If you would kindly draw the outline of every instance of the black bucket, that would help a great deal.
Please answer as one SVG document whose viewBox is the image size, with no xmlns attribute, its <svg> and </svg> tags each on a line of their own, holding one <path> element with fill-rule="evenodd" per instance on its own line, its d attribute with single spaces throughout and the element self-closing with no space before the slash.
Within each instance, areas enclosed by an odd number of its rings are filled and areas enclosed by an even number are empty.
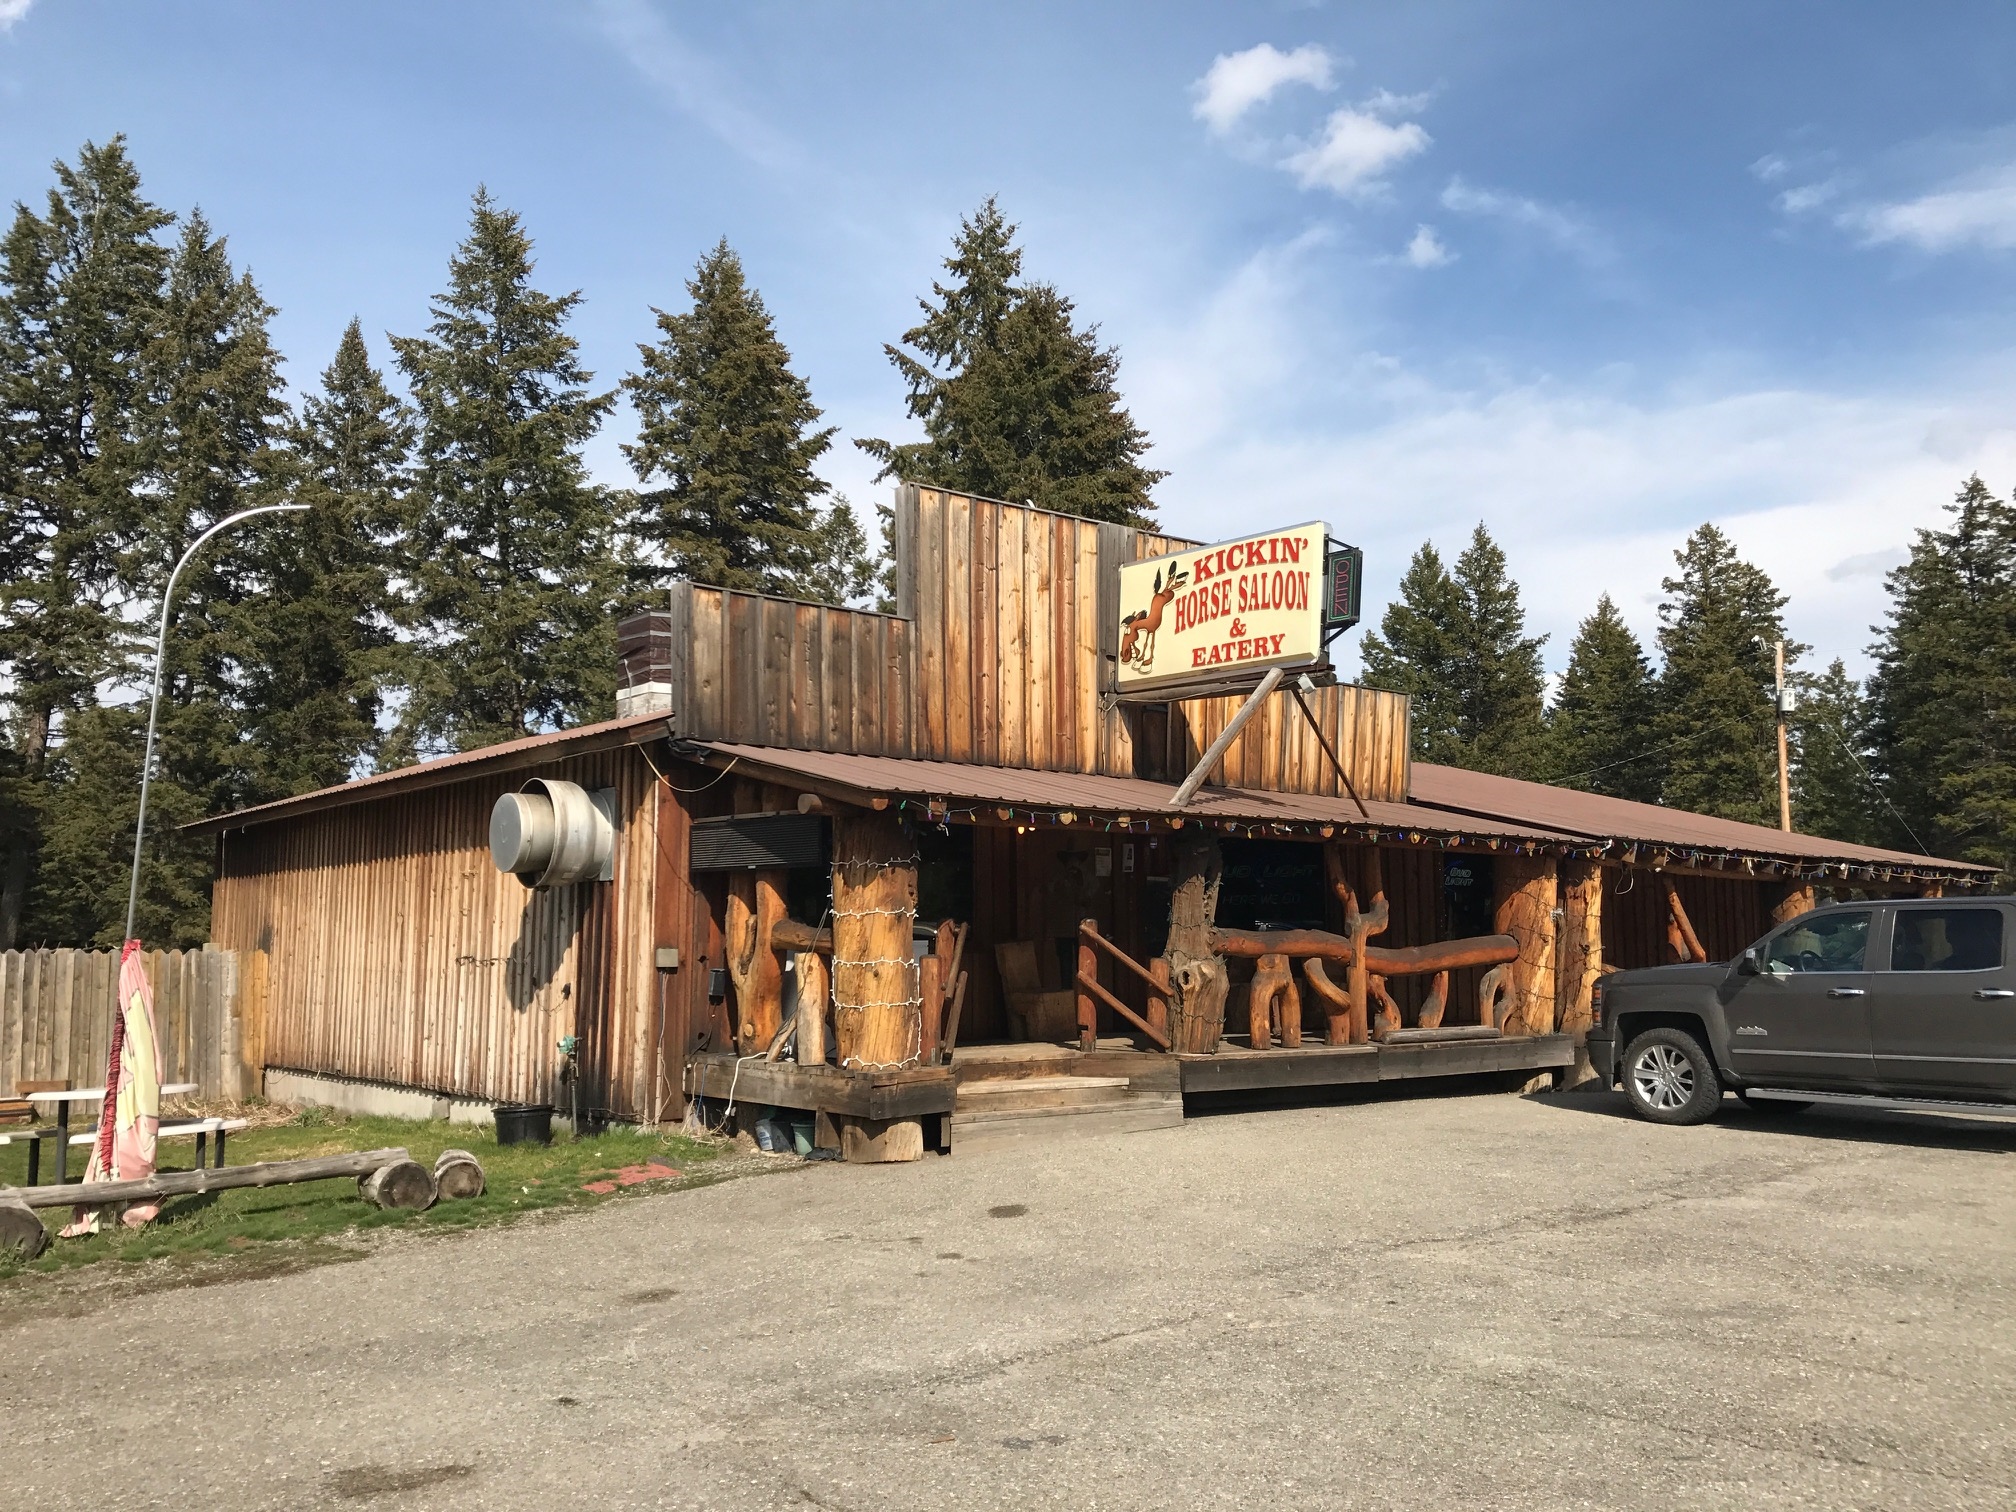
<svg viewBox="0 0 2016 1512">
<path fill-rule="evenodd" d="M 504 1103 L 494 1106 L 494 1113 L 498 1144 L 505 1145 L 532 1142 L 549 1145 L 552 1140 L 551 1122 L 554 1111 L 553 1105 Z"/>
</svg>

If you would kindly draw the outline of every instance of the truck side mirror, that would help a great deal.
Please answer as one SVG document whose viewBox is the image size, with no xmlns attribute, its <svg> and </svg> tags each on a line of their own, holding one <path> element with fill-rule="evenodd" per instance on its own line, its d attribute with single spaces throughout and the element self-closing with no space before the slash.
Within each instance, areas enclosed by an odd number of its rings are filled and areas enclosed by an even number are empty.
<svg viewBox="0 0 2016 1512">
<path fill-rule="evenodd" d="M 1757 950 L 1753 947 L 1745 950 L 1736 962 L 1736 970 L 1739 975 L 1752 976 L 1759 975 L 1762 969 Z"/>
</svg>

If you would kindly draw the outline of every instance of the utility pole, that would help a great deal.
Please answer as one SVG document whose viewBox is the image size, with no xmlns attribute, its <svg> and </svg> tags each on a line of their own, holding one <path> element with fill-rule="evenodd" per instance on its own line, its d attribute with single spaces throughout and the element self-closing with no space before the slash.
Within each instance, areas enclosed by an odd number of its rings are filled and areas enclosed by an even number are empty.
<svg viewBox="0 0 2016 1512">
<path fill-rule="evenodd" d="M 1788 735 L 1788 716 L 1794 705 L 1785 683 L 1785 643 L 1781 638 L 1775 646 L 1776 691 L 1774 700 L 1777 724 L 1777 751 L 1781 830 L 1787 832 L 1792 830 L 1789 786 Z"/>
</svg>

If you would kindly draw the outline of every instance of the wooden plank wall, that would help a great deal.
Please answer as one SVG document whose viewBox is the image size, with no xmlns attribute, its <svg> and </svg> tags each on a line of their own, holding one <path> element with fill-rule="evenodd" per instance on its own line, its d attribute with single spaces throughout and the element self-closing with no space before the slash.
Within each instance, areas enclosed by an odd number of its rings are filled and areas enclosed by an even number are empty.
<svg viewBox="0 0 2016 1512">
<path fill-rule="evenodd" d="M 911 682 L 913 626 L 899 618 L 681 582 L 672 586 L 670 601 L 674 730 L 681 736 L 784 747 L 886 755 L 913 755 Z"/>
<path fill-rule="evenodd" d="M 103 1085 L 118 971 L 118 952 L 55 949 L 0 952 L 0 1095 L 11 1096 L 23 1080 L 66 1080 L 75 1087 Z M 239 960 L 230 951 L 202 950 L 144 953 L 145 968 L 154 991 L 156 1030 L 161 1045 L 164 1080 L 198 1083 L 202 1099 L 235 1101 L 246 1094 L 239 1073 Z"/>
<path fill-rule="evenodd" d="M 905 485 L 897 494 L 898 608 L 916 622 L 914 754 L 945 760 L 1180 780 L 1243 701 L 1234 696 L 1164 705 L 1099 707 L 1117 637 L 1118 565 L 1197 544 L 932 488 Z M 1308 702 L 1362 796 L 1398 802 L 1406 797 L 1407 701 L 1403 695 L 1356 687 L 1318 688 Z M 1229 749 L 1217 779 L 1234 785 L 1339 796 L 1344 789 L 1308 721 L 1283 692 L 1255 717 Z"/>
<path fill-rule="evenodd" d="M 559 1098 L 557 1041 L 569 1033 L 582 1039 L 582 1105 L 636 1118 L 650 1099 L 657 1001 L 652 954 L 658 816 L 655 777 L 637 748 L 622 748 L 265 824 L 223 835 L 212 932 L 226 949 L 266 952 L 265 1064 L 279 1068 L 373 1080 L 491 1101 L 547 1101 Z M 620 816 L 613 881 L 534 892 L 495 869 L 487 852 L 488 818 L 494 800 L 535 775 L 617 790 Z"/>
<path fill-rule="evenodd" d="M 1646 869 L 1605 866 L 1602 927 L 1604 963 L 1626 970 L 1672 963 L 1667 943 L 1667 912 L 1661 874 Z M 1769 911 L 1772 883 L 1739 876 L 1720 877 L 1684 875 L 1673 878 L 1683 905 L 1704 948 L 1713 960 L 1726 962 L 1762 937 L 1770 927 Z"/>
</svg>

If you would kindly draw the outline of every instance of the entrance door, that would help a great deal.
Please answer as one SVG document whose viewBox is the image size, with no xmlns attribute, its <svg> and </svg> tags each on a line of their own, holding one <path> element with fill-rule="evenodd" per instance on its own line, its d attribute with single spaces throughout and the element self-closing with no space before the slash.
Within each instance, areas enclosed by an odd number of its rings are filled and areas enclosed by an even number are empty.
<svg viewBox="0 0 2016 1512">
<path fill-rule="evenodd" d="M 1734 990 L 1725 1003 L 1732 1069 L 1748 1083 L 1858 1087 L 1873 1086 L 1875 1073 L 1871 1045 L 1870 987 L 1876 974 L 1867 968 L 1873 910 L 1857 909 L 1808 914 L 1772 935 L 1759 948 L 1762 969 L 1755 976 L 1731 975 Z"/>
<path fill-rule="evenodd" d="M 1876 974 L 1871 988 L 1873 1044 L 1877 1073 L 1886 1090 L 1904 1095 L 1943 1094 L 1969 1098 L 2016 1099 L 2016 970 L 2009 965 L 2007 913 L 1999 904 L 1895 907 L 1888 971 Z"/>
</svg>

